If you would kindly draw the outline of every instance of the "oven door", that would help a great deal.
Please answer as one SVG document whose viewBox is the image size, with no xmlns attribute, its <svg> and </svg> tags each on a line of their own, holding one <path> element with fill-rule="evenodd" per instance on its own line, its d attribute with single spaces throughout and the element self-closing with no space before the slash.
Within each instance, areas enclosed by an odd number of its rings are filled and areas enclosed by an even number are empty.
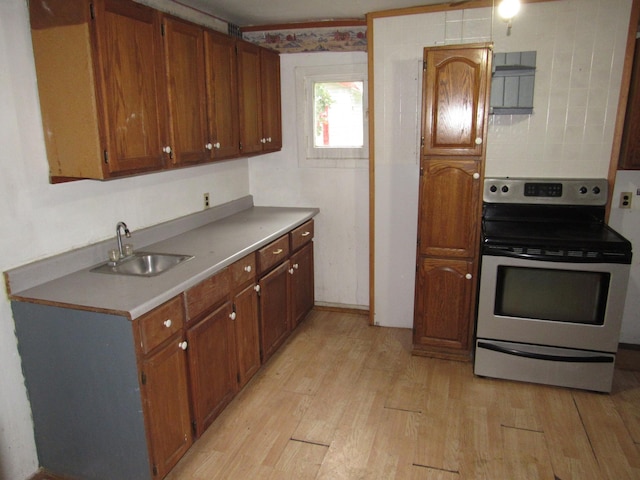
<svg viewBox="0 0 640 480">
<path fill-rule="evenodd" d="M 478 340 L 495 340 L 542 346 L 615 353 L 617 350 L 630 267 L 628 264 L 554 262 L 508 257 L 484 255 L 482 259 L 478 310 L 477 333 Z"/>
</svg>

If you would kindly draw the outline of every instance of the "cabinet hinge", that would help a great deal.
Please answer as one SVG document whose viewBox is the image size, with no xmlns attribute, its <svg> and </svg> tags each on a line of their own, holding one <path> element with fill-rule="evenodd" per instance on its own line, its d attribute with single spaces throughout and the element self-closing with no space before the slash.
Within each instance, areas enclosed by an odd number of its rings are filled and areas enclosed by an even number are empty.
<svg viewBox="0 0 640 480">
<path fill-rule="evenodd" d="M 153 473 L 154 476 L 158 475 L 158 470 L 156 465 L 154 464 L 152 469 Z"/>
<path fill-rule="evenodd" d="M 424 176 L 424 169 L 422 166 L 420 169 L 419 176 L 422 176 L 420 177 Z"/>
<path fill-rule="evenodd" d="M 236 306 L 235 302 L 233 303 L 232 304 L 232 312 L 235 313 L 236 313 Z"/>
<path fill-rule="evenodd" d="M 425 138 L 423 135 L 421 138 L 421 147 L 424 147 L 425 143 Z"/>
<path fill-rule="evenodd" d="M 197 429 L 196 421 L 194 419 L 191 423 L 192 431 L 194 436 L 196 435 Z"/>
<path fill-rule="evenodd" d="M 427 61 L 425 61 L 427 60 L 423 61 L 423 70 L 426 70 L 427 68 Z"/>
<path fill-rule="evenodd" d="M 239 150 L 242 151 L 243 147 L 242 142 L 239 142 Z"/>
<path fill-rule="evenodd" d="M 147 379 L 146 374 L 143 372 L 141 372 L 141 381 L 142 385 L 146 385 Z"/>
<path fill-rule="evenodd" d="M 105 150 L 103 152 L 104 163 L 107 164 L 109 163 L 108 152 L 109 151 Z"/>
<path fill-rule="evenodd" d="M 237 373 L 237 383 L 240 384 L 241 378 L 240 380 L 240 375 L 241 374 Z"/>
<path fill-rule="evenodd" d="M 93 21 L 95 19 L 95 15 L 94 4 L 92 3 L 89 4 L 90 13 L 90 17 Z"/>
<path fill-rule="evenodd" d="M 165 34 L 165 25 L 163 21 L 161 24 L 161 34 L 164 38 Z"/>
</svg>

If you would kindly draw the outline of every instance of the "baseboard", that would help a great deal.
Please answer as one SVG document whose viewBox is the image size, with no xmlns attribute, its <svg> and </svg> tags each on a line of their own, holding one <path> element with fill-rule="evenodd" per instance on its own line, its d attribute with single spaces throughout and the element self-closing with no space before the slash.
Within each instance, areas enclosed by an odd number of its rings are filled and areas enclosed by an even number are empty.
<svg viewBox="0 0 640 480">
<path fill-rule="evenodd" d="M 27 480 L 75 480 L 70 477 L 61 476 L 52 474 L 45 470 L 41 469 Z"/>
<path fill-rule="evenodd" d="M 340 313 L 352 314 L 369 315 L 369 311 L 368 307 L 364 306 L 351 305 L 343 304 L 334 304 L 322 302 L 316 302 L 314 305 L 314 310 L 321 311 L 328 311 Z"/>
</svg>

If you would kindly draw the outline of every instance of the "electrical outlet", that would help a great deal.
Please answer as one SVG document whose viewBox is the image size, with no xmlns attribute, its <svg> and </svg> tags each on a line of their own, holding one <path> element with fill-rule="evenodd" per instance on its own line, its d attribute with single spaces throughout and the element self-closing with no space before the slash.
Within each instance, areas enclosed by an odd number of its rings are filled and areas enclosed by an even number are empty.
<svg viewBox="0 0 640 480">
<path fill-rule="evenodd" d="M 620 199 L 619 208 L 624 208 L 628 209 L 631 208 L 632 198 L 632 193 L 630 192 L 621 192 Z"/>
<path fill-rule="evenodd" d="M 204 200 L 204 207 L 205 209 L 210 207 L 210 194 L 207 192 L 203 194 Z"/>
</svg>

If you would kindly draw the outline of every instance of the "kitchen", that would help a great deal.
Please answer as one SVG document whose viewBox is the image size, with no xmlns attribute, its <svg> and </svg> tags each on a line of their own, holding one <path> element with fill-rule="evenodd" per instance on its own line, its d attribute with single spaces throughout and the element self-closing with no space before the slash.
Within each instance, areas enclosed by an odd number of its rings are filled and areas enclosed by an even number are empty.
<svg viewBox="0 0 640 480">
<path fill-rule="evenodd" d="M 113 226 L 122 219 L 134 230 L 201 210 L 201 192 L 211 192 L 214 206 L 251 193 L 257 205 L 308 206 L 320 208 L 316 248 L 316 302 L 362 309 L 369 309 L 368 169 L 321 169 L 299 168 L 296 157 L 295 108 L 292 98 L 286 97 L 283 104 L 284 147 L 280 153 L 102 183 L 87 181 L 49 185 L 31 51 L 26 5 L 21 0 L 11 0 L 1 5 L 2 39 L 0 60 L 13 68 L 3 70 L 1 78 L 4 160 L 2 219 L 4 223 L 2 271 L 113 236 Z M 595 53 L 595 45 L 605 38 L 612 42 L 611 51 L 601 52 L 609 62 L 594 86 L 604 101 L 600 108 L 602 135 L 598 141 L 585 143 L 574 136 L 543 141 L 558 130 L 575 132 L 577 111 L 585 110 L 584 102 L 567 110 L 569 85 L 552 92 L 552 71 L 557 73 L 560 83 L 567 74 L 569 52 L 552 67 L 539 62 L 536 83 L 536 118 L 549 119 L 539 122 L 532 117 L 494 118 L 489 128 L 487 167 L 488 175 L 607 176 L 630 2 L 588 2 L 588 8 L 577 7 L 578 2 L 563 1 L 526 7 L 507 38 L 505 24 L 496 21 L 493 33 L 496 51 L 543 50 L 545 38 L 567 45 L 588 46 L 588 53 Z M 376 200 L 382 207 L 376 211 L 376 271 L 375 300 L 376 323 L 409 328 L 412 320 L 415 223 L 417 196 L 419 100 L 419 63 L 421 47 L 454 38 L 466 41 L 481 21 L 474 10 L 464 10 L 437 22 L 438 28 L 425 28 L 424 19 L 405 17 L 375 20 L 375 41 L 384 46 L 375 59 L 376 73 L 376 112 L 380 105 L 395 115 L 376 117 Z M 29 406 L 24 389 L 9 303 L 6 299 L 2 303 L 0 343 L 2 370 L 0 469 L 7 478 L 25 478 L 36 469 Z M 314 53 L 282 56 L 283 92 L 294 90 L 292 73 L 298 65 L 333 65 L 337 63 L 367 63 L 364 53 Z M 631 313 L 637 311 L 639 272 L 633 269 L 622 342 L 640 344 L 640 333 Z M 626 211 L 612 209 L 612 224 L 632 240 L 637 239 L 637 207 Z M 619 173 L 613 199 L 622 191 L 635 191 L 640 180 L 633 171 Z M 383 205 L 408 206 L 400 216 Z M 601 31 L 591 25 L 595 18 L 602 19 Z M 527 7 L 537 18 L 527 23 Z M 400 111 L 408 124 L 395 121 Z M 169 2 L 157 2 L 158 9 L 164 5 L 178 9 Z"/>
</svg>

